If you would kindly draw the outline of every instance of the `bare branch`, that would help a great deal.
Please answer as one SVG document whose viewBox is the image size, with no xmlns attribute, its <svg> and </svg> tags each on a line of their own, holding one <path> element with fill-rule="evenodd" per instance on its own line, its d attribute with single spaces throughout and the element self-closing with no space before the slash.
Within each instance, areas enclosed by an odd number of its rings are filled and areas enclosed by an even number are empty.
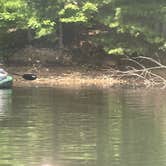
<svg viewBox="0 0 166 166">
<path fill-rule="evenodd" d="M 162 64 L 156 60 L 152 58 L 148 57 L 140 56 L 134 58 L 134 59 L 127 56 L 126 57 L 124 60 L 126 60 L 134 63 L 133 64 L 133 66 L 129 66 L 127 66 L 127 69 L 129 70 L 124 71 L 118 70 L 114 70 L 112 74 L 112 76 L 115 76 L 119 78 L 124 78 L 124 77 L 128 78 L 132 78 L 133 81 L 134 79 L 136 84 L 138 80 L 141 80 L 143 85 L 144 84 L 146 87 L 155 86 L 160 86 L 162 88 L 166 88 L 166 78 L 160 75 L 155 73 L 155 70 L 160 69 L 166 69 L 166 66 Z M 156 65 L 153 67 L 145 67 L 140 61 L 140 59 L 145 60 L 149 60 L 147 61 L 152 62 Z M 136 67 L 132 67 L 136 65 L 138 65 L 136 66 L 142 69 L 137 69 Z"/>
<path fill-rule="evenodd" d="M 166 66 L 165 66 L 156 60 L 152 58 L 148 57 L 140 56 L 134 58 L 137 59 L 145 59 L 150 61 L 153 62 L 159 66 L 161 66 L 166 67 Z"/>
<path fill-rule="evenodd" d="M 123 59 L 129 61 L 133 62 L 142 68 L 145 69 L 145 66 L 140 63 L 137 61 L 133 59 L 129 58 L 125 58 Z"/>
</svg>

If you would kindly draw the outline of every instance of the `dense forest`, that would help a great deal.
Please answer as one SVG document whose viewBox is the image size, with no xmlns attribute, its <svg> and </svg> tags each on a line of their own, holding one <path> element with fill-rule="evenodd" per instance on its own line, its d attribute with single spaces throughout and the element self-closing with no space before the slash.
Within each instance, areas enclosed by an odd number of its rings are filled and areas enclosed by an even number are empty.
<svg viewBox="0 0 166 166">
<path fill-rule="evenodd" d="M 78 50 L 82 49 L 86 51 L 90 48 L 89 54 L 94 54 L 95 58 L 100 54 L 108 56 L 114 55 L 119 56 L 127 55 L 132 56 L 140 55 L 153 57 L 158 56 L 163 57 L 166 52 L 166 0 L 95 0 L 36 0 L 0 0 L 0 55 L 4 56 L 19 49 L 27 47 L 29 45 L 36 47 L 44 47 L 63 50 L 67 49 L 71 51 L 79 53 Z"/>
</svg>

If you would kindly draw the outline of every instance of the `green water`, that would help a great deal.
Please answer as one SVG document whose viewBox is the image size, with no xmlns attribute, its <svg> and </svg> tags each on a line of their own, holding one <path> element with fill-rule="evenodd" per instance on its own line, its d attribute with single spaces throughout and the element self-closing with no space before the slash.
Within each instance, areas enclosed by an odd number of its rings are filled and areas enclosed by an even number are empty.
<svg viewBox="0 0 166 166">
<path fill-rule="evenodd" d="M 46 88 L 18 88 L 11 90 L 0 90 L 0 166 L 166 166 L 166 90 L 149 90 L 145 89 L 141 90 L 117 89 L 104 91 L 100 90 L 65 90 Z"/>
</svg>

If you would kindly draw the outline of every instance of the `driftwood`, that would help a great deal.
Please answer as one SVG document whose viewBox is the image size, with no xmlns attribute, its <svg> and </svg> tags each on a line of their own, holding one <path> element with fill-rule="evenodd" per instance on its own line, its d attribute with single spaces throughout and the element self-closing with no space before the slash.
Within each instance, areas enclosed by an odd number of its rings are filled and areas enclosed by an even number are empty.
<svg viewBox="0 0 166 166">
<path fill-rule="evenodd" d="M 131 58 L 127 56 L 122 60 L 128 61 L 133 65 L 126 66 L 126 70 L 114 70 L 110 73 L 112 77 L 116 77 L 120 79 L 124 78 L 129 80 L 130 84 L 132 79 L 132 84 L 138 85 L 142 85 L 148 87 L 156 87 L 166 88 L 166 78 L 159 73 L 155 72 L 158 70 L 161 70 L 166 69 L 166 66 L 162 64 L 156 60 L 152 58 L 148 57 L 140 56 L 132 58 Z M 152 64 L 153 62 L 153 65 L 148 65 L 148 67 L 143 63 L 141 63 L 146 61 L 147 63 L 145 64 Z"/>
</svg>

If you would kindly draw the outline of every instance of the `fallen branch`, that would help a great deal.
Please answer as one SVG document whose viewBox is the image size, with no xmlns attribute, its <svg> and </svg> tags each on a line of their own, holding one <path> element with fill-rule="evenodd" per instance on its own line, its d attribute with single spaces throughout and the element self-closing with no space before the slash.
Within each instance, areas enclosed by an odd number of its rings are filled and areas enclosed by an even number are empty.
<svg viewBox="0 0 166 166">
<path fill-rule="evenodd" d="M 141 83 L 147 87 L 154 86 L 159 86 L 162 88 L 166 88 L 166 78 L 165 78 L 159 74 L 156 74 L 155 71 L 159 69 L 166 69 L 166 66 L 162 64 L 156 60 L 152 58 L 148 57 L 140 56 L 132 58 L 125 56 L 127 57 L 123 60 L 127 61 L 125 60 L 132 62 L 133 66 L 127 66 L 125 71 L 118 70 L 114 70 L 112 73 L 112 76 L 118 77 L 119 79 L 126 78 L 132 79 L 133 83 L 134 81 L 136 85 L 139 79 L 139 83 Z M 145 60 L 148 61 L 149 64 L 152 63 L 155 65 L 153 67 L 149 66 L 147 67 L 142 63 L 140 61 L 141 59 L 143 63 Z"/>
</svg>

